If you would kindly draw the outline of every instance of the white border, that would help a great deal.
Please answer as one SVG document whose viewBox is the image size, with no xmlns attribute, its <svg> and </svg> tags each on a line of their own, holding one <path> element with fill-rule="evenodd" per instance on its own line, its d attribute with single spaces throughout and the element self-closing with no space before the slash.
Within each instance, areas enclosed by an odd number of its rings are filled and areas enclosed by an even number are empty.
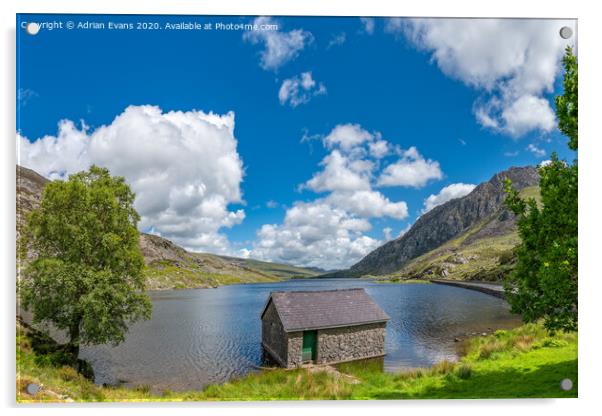
<svg viewBox="0 0 602 416">
<path fill-rule="evenodd" d="M 129 0 L 103 0 L 93 1 L 71 0 L 24 0 L 18 1 L 7 0 L 0 2 L 2 31 L 2 84 L 4 93 L 0 105 L 0 116 L 4 134 L 1 173 L 2 190 L 0 244 L 3 289 L 1 350 L 3 362 L 0 389 L 6 414 L 52 414 L 61 415 L 82 414 L 103 415 L 138 414 L 151 415 L 243 412 L 247 414 L 267 415 L 271 414 L 304 415 L 310 412 L 331 413 L 343 411 L 352 415 L 363 415 L 372 408 L 380 413 L 397 415 L 401 412 L 454 415 L 504 415 L 529 412 L 561 415 L 594 413 L 599 396 L 601 368 L 598 356 L 601 345 L 599 317 L 601 312 L 599 306 L 602 276 L 600 272 L 599 249 L 602 245 L 601 215 L 598 211 L 602 176 L 600 166 L 602 136 L 599 130 L 602 68 L 600 64 L 601 14 L 596 10 L 594 1 L 583 2 L 550 0 L 538 2 L 522 0 L 475 1 L 465 0 L 411 1 L 394 3 L 390 0 L 371 0 L 361 3 L 342 0 Z M 15 407 L 14 320 L 15 289 L 14 285 L 15 175 L 15 12 L 27 13 L 199 14 L 397 16 L 498 17 L 570 17 L 579 19 L 580 107 L 580 194 L 579 198 L 580 240 L 580 303 L 579 400 L 485 400 L 378 402 L 242 403 L 192 403 L 176 405 L 152 404 L 140 405 L 100 404 L 94 405 Z"/>
</svg>

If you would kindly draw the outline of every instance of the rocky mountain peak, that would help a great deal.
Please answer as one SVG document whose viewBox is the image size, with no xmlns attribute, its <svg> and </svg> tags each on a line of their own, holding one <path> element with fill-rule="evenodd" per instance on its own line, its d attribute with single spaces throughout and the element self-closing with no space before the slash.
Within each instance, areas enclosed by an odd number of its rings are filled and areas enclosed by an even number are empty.
<svg viewBox="0 0 602 416">
<path fill-rule="evenodd" d="M 513 167 L 494 175 L 489 181 L 481 183 L 469 194 L 463 197 L 451 200 L 433 209 L 420 217 L 404 235 L 383 245 L 372 252 L 344 273 L 348 276 L 360 276 L 368 274 L 376 275 L 390 273 L 397 271 L 408 261 L 429 251 L 457 236 L 479 223 L 493 216 L 497 216 L 484 231 L 490 234 L 506 232 L 510 228 L 514 227 L 514 219 L 504 206 L 505 195 L 504 188 L 504 180 L 508 177 L 512 182 L 514 187 L 519 190 L 539 184 L 539 176 L 537 168 L 532 166 L 526 167 Z"/>
</svg>

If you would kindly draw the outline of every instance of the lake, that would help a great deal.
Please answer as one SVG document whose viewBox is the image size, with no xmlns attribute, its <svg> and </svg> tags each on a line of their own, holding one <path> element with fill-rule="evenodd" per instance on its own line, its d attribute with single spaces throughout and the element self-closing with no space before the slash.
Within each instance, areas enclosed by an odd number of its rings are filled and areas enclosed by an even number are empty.
<svg viewBox="0 0 602 416">
<path fill-rule="evenodd" d="M 122 383 L 127 386 L 149 385 L 155 390 L 187 390 L 200 389 L 210 383 L 220 383 L 255 370 L 262 362 L 260 313 L 270 292 L 277 290 L 322 290 L 340 288 L 363 287 L 392 319 L 387 324 L 384 366 L 385 371 L 396 371 L 404 369 L 429 366 L 444 359 L 457 360 L 455 337 L 519 325 L 521 319 L 510 314 L 508 304 L 501 299 L 475 291 L 439 284 L 387 284 L 355 279 L 311 279 L 280 282 L 225 286 L 214 289 L 197 289 L 149 292 L 153 303 L 153 312 L 151 320 L 132 325 L 124 343 L 116 347 L 106 346 L 81 347 L 80 357 L 89 361 L 93 366 L 97 383 L 117 384 Z"/>
</svg>

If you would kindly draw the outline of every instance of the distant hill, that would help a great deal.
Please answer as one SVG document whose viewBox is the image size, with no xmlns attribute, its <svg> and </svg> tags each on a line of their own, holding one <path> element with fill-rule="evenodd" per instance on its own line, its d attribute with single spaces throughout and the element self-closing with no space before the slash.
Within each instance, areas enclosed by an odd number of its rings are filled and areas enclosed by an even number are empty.
<svg viewBox="0 0 602 416">
<path fill-rule="evenodd" d="M 513 183 L 514 187 L 529 195 L 537 195 L 539 179 L 537 168 L 529 167 L 514 167 L 495 175 L 488 181 L 480 184 L 469 194 L 463 197 L 451 200 L 422 215 L 404 235 L 383 245 L 370 253 L 347 271 L 338 272 L 331 275 L 355 277 L 368 276 L 443 278 L 496 280 L 510 267 L 512 260 L 512 249 L 518 242 L 514 216 L 506 208 L 504 204 L 505 194 L 503 188 L 503 180 L 508 177 Z"/>
<path fill-rule="evenodd" d="M 276 281 L 292 278 L 303 278 L 317 276 L 321 271 L 313 269 L 308 269 L 282 264 L 208 254 L 190 252 L 168 240 L 158 236 L 141 233 L 140 242 L 141 250 L 145 260 L 145 273 L 147 277 L 147 288 L 152 289 L 214 287 L 225 284 Z M 16 170 L 17 224 L 17 239 L 20 236 L 28 213 L 40 204 L 44 185 L 50 181 L 29 168 L 17 166 Z"/>
</svg>

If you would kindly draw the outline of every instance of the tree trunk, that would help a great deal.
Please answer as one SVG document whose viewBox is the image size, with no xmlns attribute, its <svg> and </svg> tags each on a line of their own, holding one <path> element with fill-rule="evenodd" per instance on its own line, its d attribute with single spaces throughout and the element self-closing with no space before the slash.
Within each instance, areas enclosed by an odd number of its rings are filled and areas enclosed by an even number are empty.
<svg viewBox="0 0 602 416">
<path fill-rule="evenodd" d="M 71 326 L 69 332 L 70 339 L 69 344 L 69 352 L 73 355 L 74 361 L 77 361 L 79 353 L 80 337 L 80 326 L 81 320 L 77 319 Z"/>
</svg>

